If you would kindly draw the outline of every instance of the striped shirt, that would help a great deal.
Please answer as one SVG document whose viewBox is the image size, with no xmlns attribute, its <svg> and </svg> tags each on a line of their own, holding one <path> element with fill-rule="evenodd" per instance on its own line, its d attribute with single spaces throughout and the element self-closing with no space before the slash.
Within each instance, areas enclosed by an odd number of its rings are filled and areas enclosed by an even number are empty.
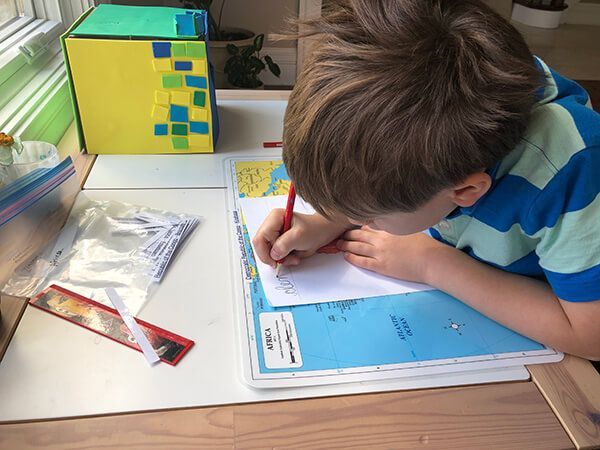
<svg viewBox="0 0 600 450">
<path fill-rule="evenodd" d="M 434 237 L 465 252 L 479 260 L 509 272 L 546 279 L 557 296 L 564 300 L 576 302 L 600 300 L 600 166 L 600 115 L 592 110 L 588 94 L 582 87 L 552 71 L 544 62 L 536 58 L 539 68 L 545 72 L 547 84 L 539 93 L 540 99 L 534 108 L 530 122 L 518 145 L 496 166 L 488 171 L 493 180 L 491 189 L 471 207 L 459 208 L 430 230 Z"/>
</svg>

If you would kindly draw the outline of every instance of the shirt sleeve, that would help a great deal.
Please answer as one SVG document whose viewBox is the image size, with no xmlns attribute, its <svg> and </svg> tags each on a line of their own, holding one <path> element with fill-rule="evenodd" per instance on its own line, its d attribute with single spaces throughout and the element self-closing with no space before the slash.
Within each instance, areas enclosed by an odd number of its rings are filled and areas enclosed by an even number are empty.
<svg viewBox="0 0 600 450">
<path fill-rule="evenodd" d="M 539 264 L 554 292 L 561 299 L 574 302 L 600 301 L 600 177 L 591 170 L 600 163 L 600 148 L 596 148 L 592 155 L 588 155 L 587 161 L 581 161 L 580 170 L 571 170 L 570 175 L 558 173 L 552 183 L 540 195 L 531 213 L 539 220 L 539 231 L 533 235 L 540 239 L 536 249 L 539 260 Z"/>
</svg>

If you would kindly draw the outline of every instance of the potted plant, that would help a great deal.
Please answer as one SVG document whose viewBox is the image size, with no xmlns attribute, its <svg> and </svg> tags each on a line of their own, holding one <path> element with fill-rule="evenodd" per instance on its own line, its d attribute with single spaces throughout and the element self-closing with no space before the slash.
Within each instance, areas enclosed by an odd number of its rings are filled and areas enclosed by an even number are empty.
<svg viewBox="0 0 600 450">
<path fill-rule="evenodd" d="M 253 31 L 240 28 L 228 27 L 221 27 L 223 12 L 226 0 L 223 0 L 219 9 L 218 16 L 213 15 L 211 8 L 214 0 L 179 0 L 183 7 L 189 9 L 201 9 L 207 11 L 208 15 L 208 30 L 210 54 L 211 61 L 215 70 L 215 86 L 219 88 L 228 87 L 228 77 L 223 70 L 228 60 L 232 55 L 227 51 L 227 46 L 231 44 L 240 49 L 251 48 L 255 46 L 255 41 L 257 37 Z M 261 39 L 261 47 L 264 36 Z"/>
<path fill-rule="evenodd" d="M 515 0 L 512 12 L 512 19 L 518 22 L 528 25 L 541 28 L 556 28 L 560 25 L 562 13 L 568 6 L 564 0 Z"/>
<path fill-rule="evenodd" d="M 227 76 L 228 81 L 233 87 L 255 89 L 263 86 L 262 82 L 259 78 L 259 74 L 268 67 L 272 74 L 279 78 L 281 72 L 280 68 L 272 59 L 268 54 L 261 58 L 260 52 L 262 49 L 264 38 L 264 34 L 259 34 L 255 38 L 251 46 L 241 48 L 232 43 L 228 44 L 226 48 L 230 56 L 224 67 L 224 71 Z"/>
</svg>

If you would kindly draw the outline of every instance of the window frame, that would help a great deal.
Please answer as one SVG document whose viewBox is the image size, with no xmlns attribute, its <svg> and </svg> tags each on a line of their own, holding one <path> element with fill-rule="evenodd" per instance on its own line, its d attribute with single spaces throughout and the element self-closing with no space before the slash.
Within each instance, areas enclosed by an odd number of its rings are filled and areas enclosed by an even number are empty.
<svg viewBox="0 0 600 450">
<path fill-rule="evenodd" d="M 25 140 L 47 140 L 57 143 L 73 120 L 73 115 L 66 72 L 60 47 L 60 35 L 85 11 L 94 4 L 93 0 L 23 0 L 24 15 L 8 21 L 0 27 L 0 131 L 19 136 Z M 43 48 L 29 58 L 18 48 L 34 41 Z"/>
</svg>

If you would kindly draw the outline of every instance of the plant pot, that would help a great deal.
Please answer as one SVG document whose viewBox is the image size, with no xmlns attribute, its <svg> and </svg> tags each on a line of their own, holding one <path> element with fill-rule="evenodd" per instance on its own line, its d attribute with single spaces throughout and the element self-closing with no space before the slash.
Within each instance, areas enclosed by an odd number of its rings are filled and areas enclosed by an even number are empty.
<svg viewBox="0 0 600 450">
<path fill-rule="evenodd" d="M 253 45 L 255 34 L 251 31 L 244 29 L 231 27 L 233 28 L 226 28 L 222 31 L 226 33 L 238 33 L 250 36 L 246 38 L 235 40 L 213 41 L 209 41 L 210 57 L 214 68 L 215 88 L 233 88 L 227 81 L 227 76 L 224 72 L 224 67 L 226 62 L 230 56 L 226 48 L 228 44 L 233 44 L 240 48 L 248 47 Z"/>
<path fill-rule="evenodd" d="M 533 8 L 516 3 L 514 3 L 511 16 L 512 20 L 534 27 L 550 29 L 557 28 L 560 24 L 562 15 L 564 10 L 545 10 Z"/>
</svg>

